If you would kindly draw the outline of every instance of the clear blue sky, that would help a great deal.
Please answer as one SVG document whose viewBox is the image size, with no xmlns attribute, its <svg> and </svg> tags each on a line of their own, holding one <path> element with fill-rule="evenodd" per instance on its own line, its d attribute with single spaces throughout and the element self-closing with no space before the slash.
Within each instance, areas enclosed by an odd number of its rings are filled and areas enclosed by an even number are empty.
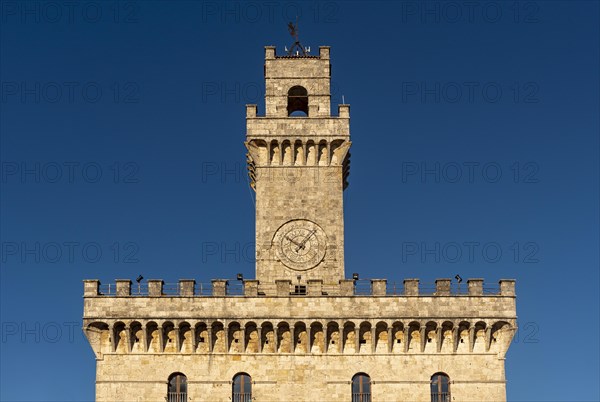
<svg viewBox="0 0 600 402">
<path fill-rule="evenodd" d="M 333 104 L 351 103 L 352 166 L 349 187 L 345 193 L 346 273 L 395 281 L 417 277 L 427 284 L 444 277 L 482 277 L 492 285 L 502 278 L 517 279 L 519 331 L 506 360 L 508 398 L 512 401 L 598 401 L 599 182 L 599 8 L 597 2 L 461 2 L 384 2 L 252 2 L 148 1 L 30 2 L 0 1 L 1 149 L 1 367 L 0 399 L 36 401 L 93 400 L 96 361 L 81 331 L 83 279 L 96 277 L 106 284 L 117 278 L 161 278 L 172 283 L 183 277 L 205 282 L 217 277 L 253 276 L 254 203 L 245 178 L 245 103 L 257 103 L 263 113 L 263 45 L 290 46 L 286 23 L 299 13 L 301 41 L 316 50 L 319 45 L 332 46 Z"/>
</svg>

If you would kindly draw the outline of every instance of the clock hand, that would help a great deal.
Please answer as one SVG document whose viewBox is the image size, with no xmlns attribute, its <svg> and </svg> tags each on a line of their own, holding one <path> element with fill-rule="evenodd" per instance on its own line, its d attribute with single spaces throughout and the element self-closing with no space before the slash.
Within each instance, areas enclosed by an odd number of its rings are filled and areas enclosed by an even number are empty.
<svg viewBox="0 0 600 402">
<path fill-rule="evenodd" d="M 301 245 L 293 239 L 286 235 L 285 238 L 286 238 L 296 245 L 299 246 Z"/>
<path fill-rule="evenodd" d="M 301 249 L 304 249 L 304 246 L 305 244 L 308 240 L 316 231 L 316 229 L 310 232 L 307 236 L 300 244 L 296 249 L 296 253 L 297 252 Z"/>
</svg>

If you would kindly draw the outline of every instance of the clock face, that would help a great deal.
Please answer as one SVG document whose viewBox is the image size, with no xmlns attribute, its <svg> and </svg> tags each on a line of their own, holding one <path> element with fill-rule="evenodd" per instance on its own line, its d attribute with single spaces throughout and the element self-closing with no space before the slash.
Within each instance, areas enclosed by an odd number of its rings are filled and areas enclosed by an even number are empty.
<svg viewBox="0 0 600 402">
<path fill-rule="evenodd" d="M 277 254 L 282 263 L 292 269 L 302 271 L 316 267 L 323 260 L 326 250 L 326 236 L 324 231 L 314 222 L 307 220 L 300 219 L 287 222 L 278 229 L 274 238 L 274 243 L 277 248 Z"/>
</svg>

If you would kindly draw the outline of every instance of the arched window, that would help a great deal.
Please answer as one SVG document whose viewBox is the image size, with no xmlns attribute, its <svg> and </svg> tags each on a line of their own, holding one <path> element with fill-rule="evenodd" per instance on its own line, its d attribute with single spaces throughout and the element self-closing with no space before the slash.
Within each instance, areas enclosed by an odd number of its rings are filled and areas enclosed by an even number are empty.
<svg viewBox="0 0 600 402">
<path fill-rule="evenodd" d="M 288 116 L 295 117 L 304 117 L 308 116 L 308 95 L 307 91 L 304 87 L 300 86 L 293 86 L 288 92 L 288 102 L 287 106 Z"/>
<path fill-rule="evenodd" d="M 450 381 L 448 375 L 444 373 L 435 373 L 431 378 L 431 402 L 451 402 L 450 393 Z"/>
<path fill-rule="evenodd" d="M 371 387 L 370 378 L 367 374 L 363 373 L 357 373 L 352 379 L 352 402 L 371 402 Z"/>
<path fill-rule="evenodd" d="M 185 375 L 181 373 L 174 373 L 169 376 L 168 383 L 168 391 L 167 402 L 187 402 L 187 379 Z"/>
<path fill-rule="evenodd" d="M 232 402 L 251 402 L 252 396 L 252 391 L 251 378 L 248 374 L 244 373 L 240 373 L 235 375 L 233 379 L 232 390 Z"/>
</svg>

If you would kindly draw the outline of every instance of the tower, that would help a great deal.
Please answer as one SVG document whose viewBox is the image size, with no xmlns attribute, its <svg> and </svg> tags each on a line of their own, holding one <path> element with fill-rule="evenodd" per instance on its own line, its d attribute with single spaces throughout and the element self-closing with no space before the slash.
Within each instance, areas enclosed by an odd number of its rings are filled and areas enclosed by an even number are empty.
<svg viewBox="0 0 600 402">
<path fill-rule="evenodd" d="M 467 292 L 452 292 L 451 279 L 437 279 L 434 290 L 421 287 L 418 279 L 407 279 L 398 284 L 382 279 L 347 279 L 344 274 L 343 241 L 343 194 L 349 171 L 349 105 L 339 105 L 337 117 L 330 114 L 330 48 L 321 46 L 318 57 L 303 54 L 277 56 L 274 46 L 265 47 L 265 114 L 259 117 L 256 105 L 247 105 L 246 143 L 249 175 L 256 194 L 256 228 L 257 258 L 255 279 L 242 279 L 239 287 L 233 279 L 213 279 L 211 284 L 198 284 L 192 279 L 181 279 L 178 284 L 165 285 L 161 279 L 149 280 L 132 292 L 131 279 L 117 279 L 115 284 L 101 285 L 99 280 L 84 280 L 83 328 L 96 358 L 96 401 L 237 401 L 361 401 L 473 402 L 506 400 L 504 361 L 516 327 L 515 280 L 500 280 L 497 287 L 484 286 L 483 279 L 468 279 Z"/>
<path fill-rule="evenodd" d="M 258 117 L 256 105 L 247 105 L 247 124 L 246 145 L 248 149 L 248 164 L 252 187 L 256 190 L 256 247 L 257 251 L 256 278 L 262 283 L 274 283 L 278 280 L 290 280 L 300 289 L 304 289 L 309 280 L 322 280 L 325 285 L 337 285 L 344 276 L 343 237 L 343 192 L 349 171 L 349 105 L 339 105 L 338 116 L 332 116 L 330 109 L 330 67 L 329 47 L 319 47 L 319 56 L 275 56 L 275 47 L 269 46 L 265 50 L 265 115 Z"/>
</svg>

